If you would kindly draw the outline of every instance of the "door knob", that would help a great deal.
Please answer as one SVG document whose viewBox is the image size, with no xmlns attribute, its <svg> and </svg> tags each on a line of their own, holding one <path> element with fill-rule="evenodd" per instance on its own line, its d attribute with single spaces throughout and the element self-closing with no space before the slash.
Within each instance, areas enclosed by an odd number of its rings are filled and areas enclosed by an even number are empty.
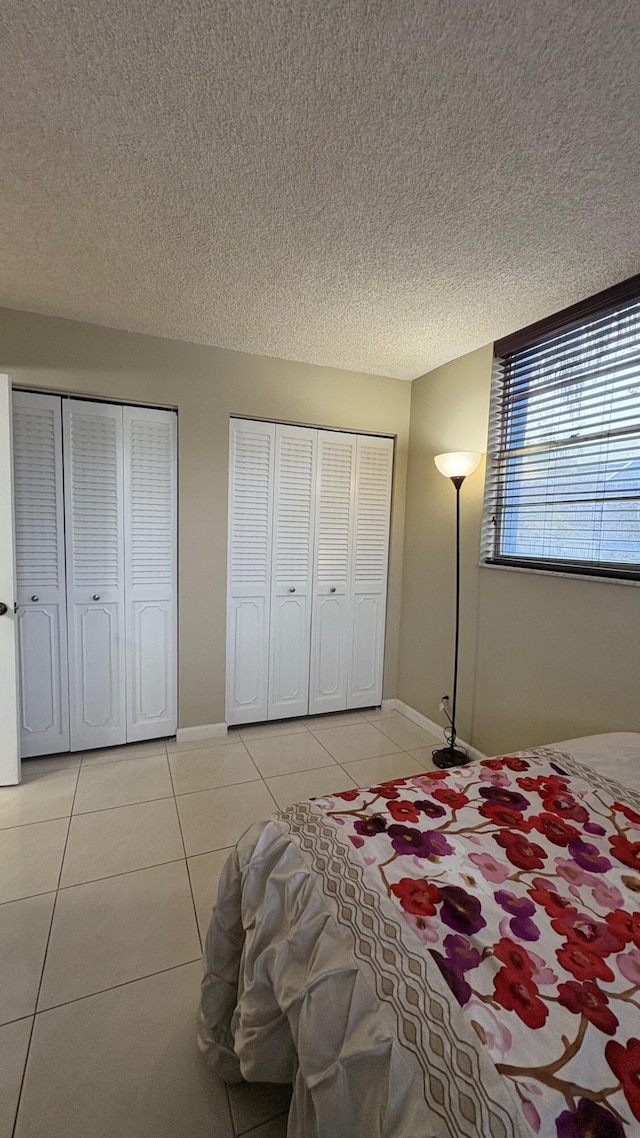
<svg viewBox="0 0 640 1138">
<path fill-rule="evenodd" d="M 32 595 L 31 597 L 31 601 L 35 603 L 39 602 L 40 597 L 36 595 Z"/>
<path fill-rule="evenodd" d="M 295 587 L 292 586 L 288 588 L 290 593 L 295 593 Z"/>
<path fill-rule="evenodd" d="M 336 587 L 331 587 L 329 591 L 331 592 L 329 593 L 335 593 L 336 591 Z"/>
<path fill-rule="evenodd" d="M 99 601 L 100 599 L 100 595 L 98 594 L 94 594 L 92 599 L 95 601 Z"/>
<path fill-rule="evenodd" d="M 8 610 L 8 606 L 4 603 L 0 601 L 0 616 L 2 616 L 6 614 Z"/>
</svg>

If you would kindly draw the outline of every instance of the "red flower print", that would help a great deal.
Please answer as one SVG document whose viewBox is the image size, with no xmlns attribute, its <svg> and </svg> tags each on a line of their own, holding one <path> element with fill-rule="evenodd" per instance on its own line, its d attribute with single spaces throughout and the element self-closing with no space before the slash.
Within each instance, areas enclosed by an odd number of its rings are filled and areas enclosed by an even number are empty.
<svg viewBox="0 0 640 1138">
<path fill-rule="evenodd" d="M 502 830 L 492 836 L 499 846 L 505 849 L 506 856 L 512 864 L 521 869 L 529 870 L 542 868 L 546 859 L 545 850 L 540 846 L 531 842 L 522 834 Z"/>
<path fill-rule="evenodd" d="M 487 802 L 478 808 L 478 813 L 491 821 L 496 825 L 502 828 L 516 829 L 526 832 L 531 828 L 531 822 L 524 820 L 522 813 L 499 803 Z"/>
<path fill-rule="evenodd" d="M 554 775 L 542 776 L 517 778 L 516 782 L 519 787 L 528 792 L 535 792 L 548 795 L 556 792 L 560 792 L 566 790 L 566 781 Z"/>
<path fill-rule="evenodd" d="M 388 800 L 398 799 L 400 797 L 398 788 L 389 783 L 383 783 L 369 788 L 369 793 L 375 794 Z"/>
<path fill-rule="evenodd" d="M 560 1004 L 574 1014 L 583 1014 L 597 1028 L 605 1034 L 613 1035 L 618 1025 L 618 1021 L 608 1005 L 608 997 L 592 980 L 581 983 L 574 981 L 563 982 L 558 987 L 558 999 Z"/>
<path fill-rule="evenodd" d="M 550 794 L 544 794 L 542 798 L 542 804 L 544 809 L 549 812 L 582 824 L 588 820 L 589 815 L 585 807 L 577 803 L 573 797 L 564 789 L 554 791 Z"/>
<path fill-rule="evenodd" d="M 494 995 L 496 1000 L 507 1010 L 515 1011 L 521 1020 L 528 1026 L 535 1029 L 543 1026 L 548 1015 L 548 1009 L 544 1002 L 538 998 L 538 990 L 531 978 L 526 978 L 503 966 L 498 972 L 494 979 Z"/>
<path fill-rule="evenodd" d="M 578 943 L 592 952 L 604 957 L 614 952 L 619 952 L 626 943 L 626 938 L 615 933 L 605 921 L 600 921 L 588 915 L 577 912 L 568 912 L 551 920 L 551 927 L 558 933 L 573 943 Z"/>
<path fill-rule="evenodd" d="M 501 938 L 494 947 L 494 956 L 507 967 L 510 973 L 529 979 L 534 973 L 536 966 L 524 948 L 519 944 L 508 938 Z"/>
<path fill-rule="evenodd" d="M 615 809 L 623 814 L 628 820 L 637 825 L 640 825 L 640 814 L 624 804 L 617 801 L 613 803 Z"/>
<path fill-rule="evenodd" d="M 412 801 L 401 800 L 388 802 L 388 811 L 396 822 L 406 822 L 417 823 L 419 820 L 419 814 Z"/>
<path fill-rule="evenodd" d="M 536 878 L 533 882 L 534 887 L 527 890 L 530 897 L 539 905 L 543 907 L 548 916 L 558 916 L 570 912 L 577 912 L 576 907 L 567 899 L 563 897 L 554 889 L 550 888 L 545 884 L 544 879 Z"/>
<path fill-rule="evenodd" d="M 334 792 L 333 797 L 349 802 L 356 800 L 360 796 L 362 792 L 359 790 L 349 790 L 342 792 Z"/>
<path fill-rule="evenodd" d="M 633 941 L 634 945 L 640 948 L 640 912 L 629 913 L 621 909 L 617 909 L 606 914 L 605 920 L 612 933 L 619 938 L 623 939 L 626 943 Z"/>
<path fill-rule="evenodd" d="M 507 756 L 504 760 L 505 766 L 510 770 L 516 772 L 526 770 L 530 768 L 530 763 L 523 759 L 515 756 Z"/>
<path fill-rule="evenodd" d="M 563 968 L 577 979 L 583 981 L 592 980 L 613 981 L 614 973 L 602 957 L 575 942 L 566 942 L 560 949 L 556 950 L 557 959 Z"/>
<path fill-rule="evenodd" d="M 433 798 L 450 807 L 454 811 L 459 809 L 466 805 L 469 801 L 468 797 L 462 793 L 455 790 L 449 787 L 438 787 L 433 793 Z"/>
<path fill-rule="evenodd" d="M 492 759 L 483 759 L 480 764 L 482 766 L 492 770 L 499 771 L 503 770 L 504 766 L 504 760 L 500 758 L 496 758 Z"/>
<path fill-rule="evenodd" d="M 614 1041 L 608 1041 L 605 1050 L 605 1056 L 612 1071 L 622 1084 L 622 1089 L 630 1108 L 636 1119 L 640 1122 L 640 1040 L 631 1037 L 626 1046 Z"/>
<path fill-rule="evenodd" d="M 531 819 L 533 828 L 546 837 L 551 842 L 556 845 L 565 847 L 575 838 L 579 836 L 579 832 L 575 827 L 568 824 L 560 818 L 555 815 L 547 813 L 543 813 Z"/>
<path fill-rule="evenodd" d="M 640 841 L 634 842 L 630 842 L 625 836 L 617 835 L 609 839 L 611 850 L 611 854 L 619 861 L 633 869 L 640 870 Z"/>
<path fill-rule="evenodd" d="M 401 906 L 406 912 L 423 916 L 430 916 L 436 913 L 435 904 L 439 898 L 439 892 L 437 886 L 424 879 L 403 878 L 391 886 L 392 893 L 400 899 Z"/>
</svg>

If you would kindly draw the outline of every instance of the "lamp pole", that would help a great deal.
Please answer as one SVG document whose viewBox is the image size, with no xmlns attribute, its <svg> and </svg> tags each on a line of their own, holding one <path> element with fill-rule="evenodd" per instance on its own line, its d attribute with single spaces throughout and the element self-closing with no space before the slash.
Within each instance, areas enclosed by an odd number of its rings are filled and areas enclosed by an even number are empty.
<svg viewBox="0 0 640 1138">
<path fill-rule="evenodd" d="M 456 726 L 459 658 L 460 608 L 460 491 L 466 476 L 474 471 L 479 463 L 481 455 L 476 452 L 457 452 L 455 453 L 436 456 L 435 461 L 438 470 L 450 479 L 455 489 L 456 498 L 455 545 L 455 625 L 453 671 L 453 692 L 451 714 L 446 713 L 450 725 L 444 732 L 447 746 L 435 749 L 432 753 L 434 764 L 442 769 L 465 764 L 469 760 L 465 750 L 456 746 L 457 735 Z"/>
</svg>

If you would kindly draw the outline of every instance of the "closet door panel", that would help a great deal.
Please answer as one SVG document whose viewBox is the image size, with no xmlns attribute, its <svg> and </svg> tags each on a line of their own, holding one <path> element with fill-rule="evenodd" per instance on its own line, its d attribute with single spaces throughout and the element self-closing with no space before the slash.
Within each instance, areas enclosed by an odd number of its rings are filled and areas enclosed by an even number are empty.
<svg viewBox="0 0 640 1138">
<path fill-rule="evenodd" d="M 126 742 L 125 681 L 124 543 L 123 536 L 123 407 L 68 399 L 63 406 L 65 483 L 71 740 L 71 750 L 79 750 L 114 745 Z"/>
<path fill-rule="evenodd" d="M 359 436 L 357 446 L 354 503 L 354 531 L 351 560 L 351 583 L 353 626 L 350 658 L 347 707 L 353 708 L 370 706 L 382 702 L 382 692 L 390 516 L 393 458 L 393 439 Z"/>
<path fill-rule="evenodd" d="M 347 707 L 348 666 L 350 657 L 351 625 L 350 567 L 353 532 L 353 501 L 357 436 L 349 434 L 319 430 L 318 437 L 317 503 L 314 561 L 314 587 L 311 640 L 310 714 L 339 711 Z"/>
<path fill-rule="evenodd" d="M 16 542 L 16 575 L 17 583 L 21 753 L 24 758 L 69 750 L 69 726 L 62 458 L 61 397 L 19 392 L 13 393 L 14 499 Z"/>
<path fill-rule="evenodd" d="M 124 446 L 124 503 L 127 694 L 127 741 L 135 741 L 175 734 L 177 723 L 177 519 L 176 415 L 170 411 L 127 406 L 123 408 Z"/>
<path fill-rule="evenodd" d="M 269 718 L 277 719 L 307 714 L 309 698 L 309 671 L 314 515 L 315 509 L 317 430 L 277 424 L 275 438 L 274 502 L 269 671 Z"/>
<path fill-rule="evenodd" d="M 229 725 L 265 720 L 268 716 L 269 628 L 270 618 L 275 424 L 233 419 L 230 426 L 230 457 L 226 701 L 226 720 Z"/>
</svg>

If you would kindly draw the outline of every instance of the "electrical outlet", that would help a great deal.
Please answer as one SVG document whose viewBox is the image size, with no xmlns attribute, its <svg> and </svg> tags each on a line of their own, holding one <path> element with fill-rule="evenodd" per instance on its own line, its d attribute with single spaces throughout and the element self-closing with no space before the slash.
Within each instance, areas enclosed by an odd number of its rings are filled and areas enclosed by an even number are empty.
<svg viewBox="0 0 640 1138">
<path fill-rule="evenodd" d="M 447 705 L 450 697 L 446 694 L 442 696 L 439 706 L 440 712 L 445 712 L 446 708 L 446 703 Z"/>
</svg>

